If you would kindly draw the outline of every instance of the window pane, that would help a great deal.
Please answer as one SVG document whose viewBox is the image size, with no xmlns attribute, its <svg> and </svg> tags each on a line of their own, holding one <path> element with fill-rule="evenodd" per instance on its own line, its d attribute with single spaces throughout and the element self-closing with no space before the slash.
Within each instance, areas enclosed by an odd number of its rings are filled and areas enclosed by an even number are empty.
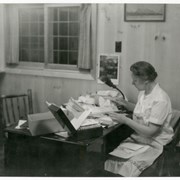
<svg viewBox="0 0 180 180">
<path fill-rule="evenodd" d="M 58 51 L 54 51 L 54 55 L 53 53 L 54 57 L 54 63 L 57 64 L 58 64 Z"/>
<path fill-rule="evenodd" d="M 78 36 L 79 34 L 79 24 L 77 23 L 70 23 L 69 26 L 69 35 L 71 36 L 75 35 L 73 36 Z"/>
<path fill-rule="evenodd" d="M 44 62 L 44 50 L 42 49 L 43 50 L 39 50 L 39 62 Z"/>
<path fill-rule="evenodd" d="M 44 23 L 39 23 L 39 35 L 44 35 Z"/>
<path fill-rule="evenodd" d="M 22 37 L 20 40 L 20 45 L 25 48 L 28 48 L 30 43 L 30 41 L 29 37 Z"/>
<path fill-rule="evenodd" d="M 68 48 L 68 38 L 59 38 L 60 47 L 58 48 L 61 50 L 67 50 Z"/>
<path fill-rule="evenodd" d="M 20 11 L 20 21 L 22 22 L 26 22 L 30 21 L 30 17 L 29 10 L 28 9 L 24 9 Z"/>
<path fill-rule="evenodd" d="M 38 18 L 38 14 L 37 10 L 36 10 L 32 11 L 32 13 L 30 15 L 30 20 L 31 22 L 35 21 L 36 22 Z"/>
<path fill-rule="evenodd" d="M 40 37 L 39 40 L 39 48 L 42 49 L 44 48 L 44 37 Z"/>
<path fill-rule="evenodd" d="M 69 50 L 78 50 L 78 38 L 69 38 Z"/>
<path fill-rule="evenodd" d="M 78 21 L 79 19 L 79 8 L 73 7 L 75 8 L 70 8 L 69 19 L 71 21 Z"/>
<path fill-rule="evenodd" d="M 77 63 L 78 53 L 76 52 L 70 52 L 69 55 L 69 64 L 74 65 L 78 64 Z"/>
<path fill-rule="evenodd" d="M 53 45 L 54 49 L 58 49 L 58 39 L 59 38 L 55 37 L 53 43 Z"/>
<path fill-rule="evenodd" d="M 44 12 L 40 10 L 41 11 L 38 10 L 39 21 L 42 22 L 44 22 Z"/>
<path fill-rule="evenodd" d="M 31 40 L 31 44 L 30 42 L 31 46 L 31 49 L 37 49 L 39 44 L 38 42 L 38 38 L 36 37 L 32 37 Z"/>
<path fill-rule="evenodd" d="M 22 52 L 19 54 L 21 54 L 20 58 L 22 58 L 19 60 L 24 61 L 29 61 L 30 59 L 28 49 L 23 49 L 19 52 Z"/>
<path fill-rule="evenodd" d="M 53 26 L 53 35 L 58 35 L 58 23 L 54 23 Z"/>
<path fill-rule="evenodd" d="M 54 21 L 58 21 L 58 9 L 54 9 L 53 15 L 53 19 Z"/>
<path fill-rule="evenodd" d="M 37 50 L 31 50 L 31 62 L 39 62 L 39 51 Z"/>
<path fill-rule="evenodd" d="M 68 21 L 68 13 L 67 8 L 62 9 L 62 7 L 59 12 L 59 21 Z"/>
<path fill-rule="evenodd" d="M 36 35 L 37 37 L 38 33 L 38 24 L 36 23 L 31 23 L 30 25 L 30 29 L 31 35 Z"/>
<path fill-rule="evenodd" d="M 68 64 L 68 53 L 66 52 L 59 52 L 60 65 L 61 64 Z"/>
<path fill-rule="evenodd" d="M 68 23 L 60 23 L 59 26 L 59 35 L 68 35 Z"/>
</svg>

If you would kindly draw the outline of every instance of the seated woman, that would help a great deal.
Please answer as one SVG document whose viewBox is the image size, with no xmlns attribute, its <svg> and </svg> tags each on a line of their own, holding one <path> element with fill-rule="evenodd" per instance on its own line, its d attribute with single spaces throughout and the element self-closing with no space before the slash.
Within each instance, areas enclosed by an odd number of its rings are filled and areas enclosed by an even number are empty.
<svg viewBox="0 0 180 180">
<path fill-rule="evenodd" d="M 170 126 L 171 114 L 171 103 L 170 99 L 166 93 L 159 85 L 156 81 L 157 74 L 153 66 L 147 62 L 143 61 L 139 61 L 132 65 L 130 68 L 132 79 L 132 83 L 139 91 L 138 100 L 136 105 L 124 100 L 117 101 L 120 105 L 124 105 L 128 110 L 133 110 L 133 120 L 129 118 L 122 114 L 115 113 L 109 114 L 113 119 L 121 123 L 125 124 L 134 130 L 133 134 L 119 145 L 118 148 L 122 150 L 121 146 L 125 143 L 134 143 L 134 148 L 136 144 L 144 146 L 144 151 L 140 151 L 136 153 L 132 156 L 128 158 L 119 157 L 115 156 L 110 156 L 108 160 L 107 159 L 104 166 L 106 170 L 124 176 L 139 176 L 143 170 L 150 166 L 154 161 L 163 151 L 163 146 L 170 142 L 173 135 L 173 130 Z"/>
</svg>

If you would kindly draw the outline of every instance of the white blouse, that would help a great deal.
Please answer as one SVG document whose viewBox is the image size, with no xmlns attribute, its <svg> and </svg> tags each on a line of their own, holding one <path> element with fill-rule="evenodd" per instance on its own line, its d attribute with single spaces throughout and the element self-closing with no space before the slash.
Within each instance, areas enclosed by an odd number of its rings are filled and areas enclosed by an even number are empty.
<svg viewBox="0 0 180 180">
<path fill-rule="evenodd" d="M 145 91 L 140 91 L 139 95 L 138 96 L 138 101 L 135 107 L 133 114 L 133 120 L 137 121 L 138 123 L 143 124 L 148 126 L 150 122 L 151 123 L 159 125 L 161 125 L 160 131 L 153 138 L 154 140 L 159 142 L 160 144 L 164 145 L 171 141 L 171 139 L 173 135 L 173 130 L 171 126 L 170 128 L 170 122 L 172 113 L 171 104 L 170 98 L 164 90 L 160 88 L 159 84 L 156 84 L 151 93 L 147 95 L 145 95 Z"/>
</svg>

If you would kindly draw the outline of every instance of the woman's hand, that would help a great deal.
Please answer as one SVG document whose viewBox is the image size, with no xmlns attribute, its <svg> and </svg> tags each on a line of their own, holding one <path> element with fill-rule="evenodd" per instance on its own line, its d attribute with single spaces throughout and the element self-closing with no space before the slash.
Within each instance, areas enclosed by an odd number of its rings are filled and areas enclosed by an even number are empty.
<svg viewBox="0 0 180 180">
<path fill-rule="evenodd" d="M 108 114 L 112 119 L 113 120 L 118 122 L 124 124 L 127 119 L 128 118 L 124 115 L 126 114 L 122 114 L 111 112 L 112 113 L 108 113 Z"/>
<path fill-rule="evenodd" d="M 113 99 L 110 101 L 114 102 L 117 106 L 122 106 L 126 107 L 128 103 L 127 101 L 121 98 L 117 99 Z"/>
<path fill-rule="evenodd" d="M 116 99 L 118 98 L 111 98 L 110 100 L 114 103 L 115 103 L 117 107 L 120 106 L 122 106 L 126 108 L 127 110 L 132 112 L 134 110 L 135 106 L 135 104 L 125 100 L 121 98 Z"/>
</svg>

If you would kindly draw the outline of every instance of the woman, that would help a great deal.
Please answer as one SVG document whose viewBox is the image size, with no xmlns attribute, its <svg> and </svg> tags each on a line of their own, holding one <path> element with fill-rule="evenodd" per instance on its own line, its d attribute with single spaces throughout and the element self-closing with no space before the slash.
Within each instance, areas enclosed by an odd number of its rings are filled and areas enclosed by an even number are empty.
<svg viewBox="0 0 180 180">
<path fill-rule="evenodd" d="M 147 62 L 143 61 L 139 61 L 132 65 L 130 68 L 132 80 L 132 84 L 137 88 L 139 92 L 138 99 L 136 105 L 124 100 L 118 101 L 119 105 L 124 105 L 127 109 L 133 111 L 133 120 L 129 118 L 122 114 L 113 113 L 109 115 L 115 120 L 119 122 L 127 125 L 134 130 L 134 133 L 117 147 L 120 155 L 112 156 L 105 162 L 105 170 L 124 176 L 139 176 L 143 170 L 150 166 L 158 156 L 162 153 L 164 145 L 171 141 L 173 134 L 173 129 L 169 125 L 171 117 L 171 104 L 170 99 L 164 90 L 163 91 L 156 81 L 157 74 L 153 66 Z M 124 153 L 127 153 L 128 147 L 128 145 L 130 150 L 130 144 L 133 148 L 136 145 L 142 145 L 143 148 L 134 150 L 131 156 L 125 158 L 120 156 Z M 124 146 L 125 143 L 127 146 Z"/>
</svg>

